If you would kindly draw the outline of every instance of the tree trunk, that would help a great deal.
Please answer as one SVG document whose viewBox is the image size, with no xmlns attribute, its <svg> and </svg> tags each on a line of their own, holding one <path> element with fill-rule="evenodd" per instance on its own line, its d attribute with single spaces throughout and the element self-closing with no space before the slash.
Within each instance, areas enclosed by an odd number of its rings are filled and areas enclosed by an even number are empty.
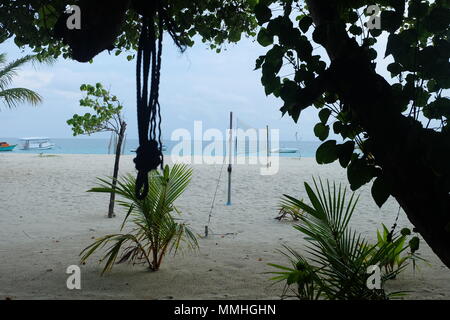
<svg viewBox="0 0 450 320">
<path fill-rule="evenodd" d="M 383 176 L 388 179 L 392 194 L 403 209 L 411 222 L 434 252 L 446 266 L 450 268 L 450 219 L 449 170 L 450 162 L 446 157 L 450 152 L 450 140 L 440 133 L 424 128 L 420 122 L 401 114 L 389 83 L 376 72 L 365 52 L 354 40 L 349 38 L 344 25 L 340 21 L 335 5 L 336 1 L 306 0 L 316 27 L 323 26 L 327 27 L 327 36 L 321 45 L 323 45 L 332 61 L 325 80 L 331 90 L 338 93 L 341 101 L 368 135 L 368 145 L 377 165 L 382 169 Z"/>
<path fill-rule="evenodd" d="M 115 152 L 115 160 L 113 172 L 112 187 L 113 190 L 115 190 L 119 169 L 119 164 L 122 146 L 126 128 L 126 123 L 122 120 L 120 130 L 118 136 L 118 140 Z M 114 211 L 115 196 L 115 192 L 111 192 L 110 197 L 109 207 L 108 214 L 108 218 L 111 218 L 115 216 Z"/>
</svg>

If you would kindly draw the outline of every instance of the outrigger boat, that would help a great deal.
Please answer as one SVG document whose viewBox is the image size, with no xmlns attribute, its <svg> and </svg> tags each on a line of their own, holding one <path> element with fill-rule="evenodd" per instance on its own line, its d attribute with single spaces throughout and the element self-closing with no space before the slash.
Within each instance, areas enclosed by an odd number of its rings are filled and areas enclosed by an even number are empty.
<svg viewBox="0 0 450 320">
<path fill-rule="evenodd" d="M 15 145 L 11 145 L 6 142 L 0 142 L 0 151 L 11 151 L 17 146 Z"/>
<path fill-rule="evenodd" d="M 38 150 L 44 150 L 51 149 L 56 145 L 53 143 L 49 142 L 49 138 L 45 137 L 29 137 L 25 138 L 21 138 L 20 141 L 22 142 L 21 149 L 24 150 L 29 150 L 33 149 Z"/>
</svg>

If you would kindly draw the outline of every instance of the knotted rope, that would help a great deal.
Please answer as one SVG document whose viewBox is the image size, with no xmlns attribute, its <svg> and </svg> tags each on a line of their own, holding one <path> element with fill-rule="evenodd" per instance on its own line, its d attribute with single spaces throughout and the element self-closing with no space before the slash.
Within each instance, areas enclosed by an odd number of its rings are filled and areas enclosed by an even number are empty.
<svg viewBox="0 0 450 320">
<path fill-rule="evenodd" d="M 161 16 L 157 16 L 155 12 L 147 12 L 143 17 L 142 27 L 138 45 L 136 78 L 137 88 L 137 114 L 139 138 L 139 146 L 136 151 L 136 156 L 134 160 L 135 166 L 138 171 L 136 180 L 135 193 L 136 197 L 141 200 L 147 196 L 149 190 L 148 181 L 148 174 L 151 170 L 155 170 L 159 166 L 163 167 L 163 160 L 161 136 L 161 122 L 160 105 L 158 100 L 159 96 L 159 91 L 161 60 L 163 32 L 163 20 Z M 158 30 L 155 30 L 155 23 L 156 19 L 158 23 Z M 150 95 L 148 91 L 149 85 L 149 75 L 150 77 Z"/>
</svg>

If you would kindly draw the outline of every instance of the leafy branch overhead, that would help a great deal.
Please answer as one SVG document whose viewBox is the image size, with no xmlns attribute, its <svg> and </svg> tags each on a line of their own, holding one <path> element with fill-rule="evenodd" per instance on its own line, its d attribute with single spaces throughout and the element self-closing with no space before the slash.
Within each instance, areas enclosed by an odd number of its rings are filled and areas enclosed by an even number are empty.
<svg viewBox="0 0 450 320">
<path fill-rule="evenodd" d="M 266 94 L 281 98 L 285 104 L 279 109 L 297 122 L 303 109 L 313 106 L 319 110 L 320 121 L 314 128 L 314 133 L 324 143 L 316 152 L 317 163 L 330 163 L 338 160 L 342 166 L 348 168 L 348 178 L 354 191 L 377 176 L 372 193 L 377 204 L 381 206 L 388 198 L 391 190 L 389 178 L 383 177 L 383 172 L 375 160 L 368 127 L 351 107 L 352 100 L 344 96 L 344 91 L 358 95 L 358 90 L 338 74 L 350 68 L 330 54 L 332 46 L 337 46 L 330 37 L 332 25 L 322 24 L 318 26 L 313 22 L 310 3 L 321 8 L 321 14 L 326 15 L 326 6 L 316 5 L 317 1 L 260 0 L 255 8 L 255 15 L 261 27 L 257 37 L 259 44 L 270 49 L 256 60 L 256 69 L 261 69 L 262 74 L 261 81 L 264 86 Z M 450 44 L 449 40 L 450 10 L 449 1 L 419 1 L 387 0 L 377 2 L 381 11 L 380 15 L 381 29 L 368 29 L 367 24 L 372 13 L 368 8 L 375 3 L 368 1 L 330 1 L 338 13 L 338 23 L 342 25 L 354 49 L 353 58 L 354 64 L 358 64 L 357 55 L 369 61 L 370 71 L 375 77 L 377 52 L 374 48 L 382 34 L 387 35 L 385 55 L 394 61 L 386 67 L 392 78 L 382 84 L 391 87 L 386 89 L 392 96 L 386 119 L 393 113 L 404 116 L 416 126 L 423 126 L 434 131 L 436 136 L 448 137 L 450 133 L 448 122 L 450 111 L 450 101 L 444 91 L 450 87 Z M 433 160 L 435 173 L 441 175 L 448 172 L 449 154 L 444 154 L 447 166 Z M 346 142 L 339 144 L 334 140 L 326 141 L 331 131 L 343 138 Z M 321 51 L 326 49 L 331 61 L 324 61 Z M 369 104 L 373 97 L 368 93 L 362 100 Z"/>
<path fill-rule="evenodd" d="M 136 1 L 126 0 L 114 3 L 104 0 L 89 1 L 83 0 L 74 1 L 60 0 L 46 1 L 45 5 L 42 1 L 19 0 L 15 1 L 4 1 L 0 6 L 0 23 L 2 27 L 0 31 L 0 43 L 13 36 L 17 46 L 22 47 L 28 44 L 37 54 L 58 57 L 71 58 L 71 49 L 55 36 L 53 31 L 58 28 L 59 19 L 64 13 L 68 5 L 79 4 L 87 21 L 91 12 L 103 12 L 100 16 L 96 14 L 94 23 L 96 27 L 92 27 L 90 36 L 94 38 L 101 36 L 103 32 L 110 32 L 117 29 L 117 36 L 109 48 L 116 56 L 125 53 L 128 60 L 133 59 L 137 47 L 141 22 L 135 6 Z M 236 42 L 240 40 L 243 34 L 253 36 L 253 31 L 257 25 L 251 10 L 258 0 L 195 0 L 171 0 L 162 2 L 167 6 L 167 13 L 173 21 L 178 42 L 185 46 L 193 46 L 195 39 L 200 39 L 212 49 L 219 51 L 226 42 Z M 119 6 L 123 12 L 117 16 L 117 10 Z M 108 24 L 112 25 L 102 29 L 102 25 L 106 26 Z M 91 26 L 85 24 L 84 28 L 90 28 Z"/>
<path fill-rule="evenodd" d="M 85 92 L 86 96 L 80 100 L 80 106 L 90 108 L 95 112 L 91 113 L 88 112 L 83 115 L 76 114 L 66 122 L 72 127 L 73 135 L 91 134 L 96 132 L 111 131 L 119 135 L 121 129 L 122 119 L 121 112 L 123 107 L 115 95 L 113 95 L 98 82 L 95 86 L 87 84 L 81 85 L 80 90 Z"/>
</svg>

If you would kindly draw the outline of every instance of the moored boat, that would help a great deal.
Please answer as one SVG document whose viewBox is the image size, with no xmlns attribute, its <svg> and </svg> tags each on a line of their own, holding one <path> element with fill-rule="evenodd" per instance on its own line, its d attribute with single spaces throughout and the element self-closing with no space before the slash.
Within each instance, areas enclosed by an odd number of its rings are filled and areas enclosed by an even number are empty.
<svg viewBox="0 0 450 320">
<path fill-rule="evenodd" d="M 0 151 L 11 151 L 17 146 L 15 145 L 11 145 L 6 142 L 0 142 Z"/>
<path fill-rule="evenodd" d="M 21 149 L 24 150 L 29 150 L 33 149 L 38 150 L 44 150 L 51 149 L 56 145 L 53 143 L 51 143 L 47 137 L 28 137 L 26 138 L 21 138 L 20 141 L 22 142 Z"/>
</svg>

